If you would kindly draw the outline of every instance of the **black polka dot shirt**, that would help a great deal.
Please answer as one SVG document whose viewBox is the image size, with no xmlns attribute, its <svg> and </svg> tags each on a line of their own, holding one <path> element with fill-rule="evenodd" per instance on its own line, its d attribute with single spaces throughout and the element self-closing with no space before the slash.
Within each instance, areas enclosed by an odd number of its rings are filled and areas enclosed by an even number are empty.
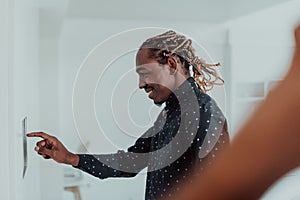
<svg viewBox="0 0 300 200">
<path fill-rule="evenodd" d="M 129 147 L 127 151 L 118 151 L 117 153 L 100 155 L 80 154 L 78 168 L 88 173 L 101 179 L 112 177 L 134 177 L 143 169 L 147 167 L 147 174 L 145 200 L 152 200 L 164 197 L 172 197 L 172 191 L 176 191 L 180 190 L 180 183 L 188 181 L 193 182 L 188 176 L 192 171 L 195 176 L 200 175 L 202 170 L 208 167 L 212 164 L 214 159 L 222 149 L 229 144 L 229 139 L 226 120 L 224 116 L 214 100 L 208 95 L 201 92 L 197 87 L 193 78 L 189 78 L 170 95 L 163 110 L 159 115 L 153 126 L 148 130 L 137 140 L 133 146 Z"/>
</svg>

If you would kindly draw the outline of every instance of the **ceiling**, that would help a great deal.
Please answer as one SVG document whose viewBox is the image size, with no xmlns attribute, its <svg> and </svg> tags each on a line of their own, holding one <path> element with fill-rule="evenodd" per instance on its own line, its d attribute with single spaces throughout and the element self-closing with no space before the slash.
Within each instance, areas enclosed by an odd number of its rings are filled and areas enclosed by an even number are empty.
<svg viewBox="0 0 300 200">
<path fill-rule="evenodd" d="M 100 18 L 119 19 L 164 20 L 179 20 L 183 21 L 187 20 L 213 22 L 222 22 L 273 6 L 280 3 L 287 2 L 287 0 L 187 0 L 183 1 L 169 0 L 147 0 L 149 1 L 141 0 L 112 0 L 108 1 L 100 0 L 70 0 L 67 12 L 67 17 L 78 18 Z"/>
<path fill-rule="evenodd" d="M 291 0 L 208 0 L 187 0 L 183 1 L 169 0 L 117 0 L 108 0 L 110 1 L 98 0 L 40 0 L 40 33 L 42 38 L 58 38 L 65 19 L 115 19 L 144 20 L 181 21 L 205 22 L 210 23 L 220 23 L 256 12 Z"/>
</svg>

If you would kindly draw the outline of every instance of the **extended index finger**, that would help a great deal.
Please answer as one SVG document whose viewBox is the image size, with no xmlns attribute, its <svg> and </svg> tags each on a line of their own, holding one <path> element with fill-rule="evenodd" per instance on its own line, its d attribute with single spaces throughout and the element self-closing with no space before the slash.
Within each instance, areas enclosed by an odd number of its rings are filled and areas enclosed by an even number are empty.
<svg viewBox="0 0 300 200">
<path fill-rule="evenodd" d="M 40 137 L 44 139 L 50 139 L 51 137 L 51 136 L 43 132 L 32 132 L 27 134 L 26 133 L 27 137 Z"/>
</svg>

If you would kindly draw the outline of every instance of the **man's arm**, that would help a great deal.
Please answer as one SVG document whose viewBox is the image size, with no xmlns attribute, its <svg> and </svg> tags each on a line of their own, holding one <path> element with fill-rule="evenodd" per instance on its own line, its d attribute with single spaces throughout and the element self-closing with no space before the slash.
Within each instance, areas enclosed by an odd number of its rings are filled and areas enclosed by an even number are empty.
<svg viewBox="0 0 300 200">
<path fill-rule="evenodd" d="M 146 167 L 148 166 L 148 157 L 151 150 L 151 143 L 152 137 L 156 135 L 159 130 L 164 120 L 163 112 L 161 112 L 158 117 L 153 127 L 149 128 L 135 143 L 133 146 L 129 147 L 127 152 L 123 151 L 119 151 L 113 154 L 91 155 L 86 154 L 82 155 L 78 155 L 79 157 L 79 163 L 75 167 L 80 169 L 88 173 L 101 179 L 104 179 L 110 177 L 133 177 Z"/>
<path fill-rule="evenodd" d="M 137 140 L 135 144 L 129 148 L 128 147 L 128 152 L 122 151 L 121 150 L 116 153 L 112 154 L 103 154 L 99 155 L 83 154 L 79 155 L 79 161 L 78 165 L 74 167 L 86 172 L 101 179 L 112 177 L 133 177 L 139 173 L 143 169 L 148 166 L 148 153 L 150 149 L 151 138 L 146 138 L 142 137 Z"/>
<path fill-rule="evenodd" d="M 36 144 L 35 151 L 46 159 L 52 159 L 59 163 L 71 165 L 76 168 L 80 169 L 92 175 L 102 179 L 110 177 L 132 177 L 134 176 L 147 166 L 148 162 L 148 154 L 147 154 L 150 150 L 151 137 L 147 136 L 153 134 L 152 132 L 153 126 L 140 138 L 136 141 L 134 145 L 128 148 L 128 152 L 123 151 L 119 151 L 113 154 L 94 155 L 86 154 L 80 155 L 69 152 L 63 144 L 55 137 L 42 132 L 35 132 L 27 134 L 28 137 L 39 137 L 44 138 Z"/>
</svg>

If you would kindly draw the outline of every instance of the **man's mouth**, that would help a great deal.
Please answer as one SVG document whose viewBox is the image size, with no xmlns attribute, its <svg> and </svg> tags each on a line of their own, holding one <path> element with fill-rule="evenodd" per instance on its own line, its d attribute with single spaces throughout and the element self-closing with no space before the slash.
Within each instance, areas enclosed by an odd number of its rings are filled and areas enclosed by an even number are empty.
<svg viewBox="0 0 300 200">
<path fill-rule="evenodd" d="M 151 100 L 153 97 L 152 93 L 154 88 L 152 87 L 147 87 L 146 89 L 145 87 L 145 92 L 148 93 L 148 96 Z"/>
<path fill-rule="evenodd" d="M 153 88 L 151 87 L 147 87 L 146 89 L 145 87 L 145 92 L 148 93 L 152 92 Z"/>
</svg>

